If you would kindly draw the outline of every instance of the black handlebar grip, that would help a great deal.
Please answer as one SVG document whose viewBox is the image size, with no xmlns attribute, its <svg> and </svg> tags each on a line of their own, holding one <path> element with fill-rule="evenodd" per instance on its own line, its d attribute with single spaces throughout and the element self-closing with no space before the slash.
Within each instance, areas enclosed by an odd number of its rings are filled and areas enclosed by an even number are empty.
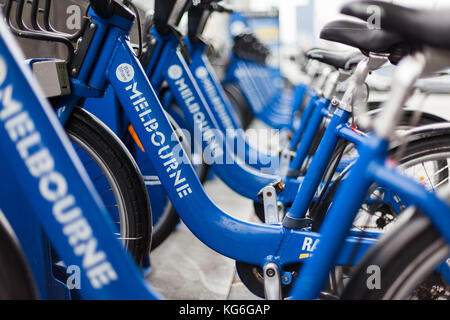
<svg viewBox="0 0 450 320">
<path fill-rule="evenodd" d="M 90 3 L 92 8 L 96 14 L 103 18 L 110 18 L 113 14 L 112 5 L 114 0 L 90 0 Z"/>
</svg>

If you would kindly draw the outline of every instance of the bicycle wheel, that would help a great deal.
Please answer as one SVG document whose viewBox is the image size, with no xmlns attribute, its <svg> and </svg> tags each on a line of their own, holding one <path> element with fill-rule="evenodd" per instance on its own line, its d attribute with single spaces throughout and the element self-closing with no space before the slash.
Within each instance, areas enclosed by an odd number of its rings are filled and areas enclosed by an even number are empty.
<svg viewBox="0 0 450 320">
<path fill-rule="evenodd" d="M 33 300 L 38 298 L 38 294 L 31 271 L 18 241 L 1 211 L 0 212 L 0 300 Z"/>
<path fill-rule="evenodd" d="M 247 129 L 253 120 L 254 116 L 241 90 L 237 85 L 233 84 L 227 84 L 224 88 L 226 94 L 232 103 L 241 123 L 242 127 L 245 129 Z"/>
<path fill-rule="evenodd" d="M 396 160 L 404 174 L 420 182 L 429 190 L 434 190 L 449 183 L 450 171 L 449 167 L 450 159 L 450 134 L 445 131 L 436 131 L 432 137 L 424 137 L 408 144 L 404 150 L 403 154 L 400 158 Z M 373 185 L 364 205 L 362 206 L 357 218 L 361 222 L 365 224 L 360 226 L 354 225 L 357 229 L 374 229 L 381 230 L 388 226 L 408 205 L 394 194 L 390 194 L 382 189 L 378 189 L 376 185 Z M 345 179 L 346 174 L 342 173 L 336 180 L 319 203 L 311 206 L 310 214 L 313 219 L 313 230 L 318 231 L 327 211 L 342 180 Z M 399 147 L 393 148 L 389 151 L 390 156 L 395 156 Z M 368 220 L 367 214 L 371 215 Z"/>
<path fill-rule="evenodd" d="M 428 190 L 436 190 L 449 184 L 450 170 L 449 172 L 450 156 L 450 134 L 444 132 L 441 134 L 436 134 L 432 137 L 420 139 L 408 145 L 402 157 L 397 160 L 399 164 L 399 169 L 403 170 L 405 175 L 417 180 L 423 184 Z M 359 230 L 363 234 L 367 231 L 376 231 L 389 232 L 396 224 L 395 222 L 401 217 L 400 213 L 406 209 L 409 205 L 393 192 L 380 188 L 374 184 L 371 188 L 365 201 L 358 213 L 353 223 L 352 230 Z M 330 188 L 326 195 L 317 208 L 310 213 L 313 218 L 313 223 L 312 230 L 318 232 L 342 180 L 346 178 L 344 173 Z M 340 295 L 347 284 L 351 276 L 353 268 L 344 266 L 344 267 L 339 266 L 329 275 L 333 282 L 332 291 L 333 295 Z M 397 150 L 393 148 L 390 153 L 395 154 Z"/>
<path fill-rule="evenodd" d="M 434 300 L 450 299 L 450 286 L 436 270 L 450 255 L 450 247 L 434 228 L 428 218 L 412 209 L 407 209 L 391 231 L 384 235 L 377 244 L 372 247 L 352 276 L 341 297 L 343 299 L 359 299 L 370 300 L 381 299 L 398 300 L 411 299 Z M 377 266 L 380 276 L 378 286 L 374 286 L 368 271 L 371 266 Z"/>
<path fill-rule="evenodd" d="M 116 235 L 122 242 L 137 264 L 140 265 L 144 257 L 149 251 L 151 244 L 152 224 L 150 203 L 143 179 L 138 167 L 131 155 L 121 141 L 102 123 L 93 115 L 81 108 L 76 108 L 67 123 L 65 129 L 74 145 L 77 153 L 85 167 L 116 227 Z"/>
</svg>

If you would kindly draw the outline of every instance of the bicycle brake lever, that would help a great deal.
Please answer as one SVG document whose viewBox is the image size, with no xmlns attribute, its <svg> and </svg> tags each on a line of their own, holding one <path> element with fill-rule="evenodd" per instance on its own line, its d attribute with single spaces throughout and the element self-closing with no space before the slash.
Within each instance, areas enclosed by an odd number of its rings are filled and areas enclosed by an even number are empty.
<svg viewBox="0 0 450 320">
<path fill-rule="evenodd" d="M 229 7 L 226 6 L 221 4 L 215 3 L 211 3 L 209 7 L 209 10 L 222 13 L 228 13 L 230 14 L 234 12 L 234 10 Z"/>
<path fill-rule="evenodd" d="M 192 60 L 186 42 L 185 42 L 181 33 L 175 26 L 169 24 L 168 26 L 169 28 L 176 38 L 179 44 L 179 46 L 180 52 L 188 64 L 192 64 Z"/>
<path fill-rule="evenodd" d="M 274 181 L 267 186 L 269 186 L 274 188 L 277 195 L 279 194 L 285 189 L 285 185 L 281 178 Z M 263 196 L 264 190 L 264 188 L 258 192 L 258 193 L 257 197 L 262 201 L 263 201 L 264 195 Z"/>
</svg>

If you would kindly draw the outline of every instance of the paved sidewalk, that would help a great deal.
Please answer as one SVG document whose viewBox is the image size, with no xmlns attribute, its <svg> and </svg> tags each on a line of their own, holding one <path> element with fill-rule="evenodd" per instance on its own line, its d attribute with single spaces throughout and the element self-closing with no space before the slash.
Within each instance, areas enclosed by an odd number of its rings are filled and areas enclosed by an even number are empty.
<svg viewBox="0 0 450 320">
<path fill-rule="evenodd" d="M 206 299 L 217 300 L 243 300 L 260 299 L 251 293 L 247 289 L 238 278 L 235 271 L 235 262 L 215 252 L 207 247 L 194 236 L 184 225 L 180 224 L 177 230 L 158 248 L 152 254 L 152 263 L 153 269 L 148 279 L 155 288 L 168 299 L 174 299 L 178 300 L 185 299 L 202 300 Z M 226 212 L 243 220 L 256 221 L 253 211 L 253 206 L 251 201 L 240 196 L 231 190 L 218 179 L 206 182 L 206 190 L 215 203 Z"/>
</svg>

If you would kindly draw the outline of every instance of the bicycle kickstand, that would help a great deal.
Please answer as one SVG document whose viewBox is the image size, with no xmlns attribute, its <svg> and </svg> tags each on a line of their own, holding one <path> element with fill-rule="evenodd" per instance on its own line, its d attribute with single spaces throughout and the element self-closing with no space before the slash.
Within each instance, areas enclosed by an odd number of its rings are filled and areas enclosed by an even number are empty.
<svg viewBox="0 0 450 320">
<path fill-rule="evenodd" d="M 278 265 L 272 262 L 269 262 L 264 267 L 264 286 L 265 296 L 266 300 L 282 300 L 281 281 L 280 271 Z"/>
</svg>

